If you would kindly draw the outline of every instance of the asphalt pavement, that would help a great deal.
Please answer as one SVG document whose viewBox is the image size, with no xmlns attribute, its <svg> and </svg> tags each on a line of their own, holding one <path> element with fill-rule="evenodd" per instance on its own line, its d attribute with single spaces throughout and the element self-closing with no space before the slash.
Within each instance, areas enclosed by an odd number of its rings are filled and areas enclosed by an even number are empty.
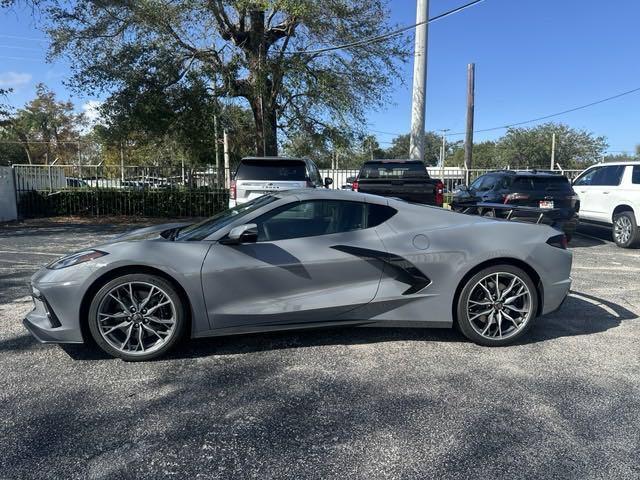
<svg viewBox="0 0 640 480">
<path fill-rule="evenodd" d="M 129 363 L 109 358 L 83 346 L 64 347 L 38 344 L 20 323 L 31 307 L 27 280 L 35 270 L 65 252 L 101 242 L 132 225 L 32 222 L 0 228 L 0 479 L 44 478 L 71 479 L 243 478 L 347 479 L 400 478 L 477 478 L 640 479 L 640 250 L 621 250 L 611 243 L 607 232 L 589 231 L 574 238 L 574 286 L 561 311 L 539 319 L 523 344 L 504 348 L 483 348 L 467 342 L 456 331 L 404 329 L 330 329 L 206 339 L 186 343 L 168 358 L 148 363 Z"/>
</svg>

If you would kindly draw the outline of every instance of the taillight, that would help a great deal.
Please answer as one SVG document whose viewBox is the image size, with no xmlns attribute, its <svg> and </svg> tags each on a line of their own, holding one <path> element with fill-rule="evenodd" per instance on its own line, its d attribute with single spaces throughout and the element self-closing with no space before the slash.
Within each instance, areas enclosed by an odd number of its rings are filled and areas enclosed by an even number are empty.
<svg viewBox="0 0 640 480">
<path fill-rule="evenodd" d="M 565 234 L 560 234 L 562 235 L 557 235 L 552 237 L 548 239 L 546 243 L 552 246 L 563 249 L 567 249 L 568 243 L 567 238 Z"/>
<path fill-rule="evenodd" d="M 444 200 L 444 185 L 442 181 L 438 181 L 436 184 L 435 191 L 435 202 L 437 206 L 443 206 Z"/>
<path fill-rule="evenodd" d="M 531 197 L 527 194 L 519 193 L 511 193 L 513 194 L 508 194 L 504 196 L 504 204 L 507 204 L 513 201 L 523 200 L 527 200 Z"/>
<path fill-rule="evenodd" d="M 231 180 L 230 185 L 230 198 L 233 200 L 235 200 L 237 196 L 236 182 L 235 180 Z"/>
<path fill-rule="evenodd" d="M 359 187 L 359 184 L 357 180 L 356 180 L 352 182 L 352 191 L 358 191 Z"/>
</svg>

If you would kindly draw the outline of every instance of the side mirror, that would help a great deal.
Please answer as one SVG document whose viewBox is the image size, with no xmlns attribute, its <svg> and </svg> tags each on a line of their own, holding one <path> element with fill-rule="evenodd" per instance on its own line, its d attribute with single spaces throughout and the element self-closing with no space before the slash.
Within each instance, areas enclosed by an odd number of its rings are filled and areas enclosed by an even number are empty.
<svg viewBox="0 0 640 480">
<path fill-rule="evenodd" d="M 258 236 L 258 229 L 256 224 L 251 223 L 238 226 L 233 228 L 225 238 L 219 242 L 225 245 L 237 245 L 247 243 L 256 243 Z"/>
<path fill-rule="evenodd" d="M 467 185 L 461 184 L 462 185 L 458 185 L 456 189 L 459 191 L 469 192 L 469 187 Z"/>
<path fill-rule="evenodd" d="M 333 184 L 333 179 L 329 177 L 325 177 L 324 182 L 324 184 L 325 188 L 329 188 L 329 186 Z"/>
</svg>

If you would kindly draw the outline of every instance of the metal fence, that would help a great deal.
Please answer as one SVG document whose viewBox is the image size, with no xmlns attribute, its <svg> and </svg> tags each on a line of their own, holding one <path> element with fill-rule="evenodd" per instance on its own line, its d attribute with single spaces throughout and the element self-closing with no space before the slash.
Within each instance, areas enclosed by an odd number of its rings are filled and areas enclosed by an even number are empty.
<svg viewBox="0 0 640 480">
<path fill-rule="evenodd" d="M 31 217 L 61 215 L 121 215 L 177 217 L 182 216 L 209 216 L 225 208 L 228 203 L 228 191 L 225 187 L 225 176 L 223 171 L 219 176 L 214 168 L 199 169 L 140 166 L 66 165 L 13 165 L 18 212 L 21 217 Z"/>
<path fill-rule="evenodd" d="M 197 169 L 176 167 L 81 165 L 13 165 L 18 213 L 22 217 L 65 215 L 123 215 L 176 217 L 181 216 L 209 216 L 225 208 L 228 203 L 228 190 L 225 185 L 232 172 L 220 171 L 219 176 L 214 166 Z M 442 179 L 449 194 L 465 180 L 465 169 L 453 167 L 427 167 L 431 177 Z M 360 171 L 353 169 L 322 169 L 321 176 L 333 178 L 332 189 L 351 189 L 351 184 Z M 496 169 L 471 169 L 469 173 L 471 180 Z M 565 175 L 570 179 L 575 178 L 582 170 L 556 171 Z"/>
</svg>

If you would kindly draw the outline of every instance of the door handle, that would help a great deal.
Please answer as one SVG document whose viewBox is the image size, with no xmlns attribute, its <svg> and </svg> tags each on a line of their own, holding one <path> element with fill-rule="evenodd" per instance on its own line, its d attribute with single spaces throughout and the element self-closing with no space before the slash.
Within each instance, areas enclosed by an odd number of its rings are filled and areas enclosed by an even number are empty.
<svg viewBox="0 0 640 480">
<path fill-rule="evenodd" d="M 604 191 L 603 194 L 608 194 L 611 192 L 607 191 Z"/>
</svg>

